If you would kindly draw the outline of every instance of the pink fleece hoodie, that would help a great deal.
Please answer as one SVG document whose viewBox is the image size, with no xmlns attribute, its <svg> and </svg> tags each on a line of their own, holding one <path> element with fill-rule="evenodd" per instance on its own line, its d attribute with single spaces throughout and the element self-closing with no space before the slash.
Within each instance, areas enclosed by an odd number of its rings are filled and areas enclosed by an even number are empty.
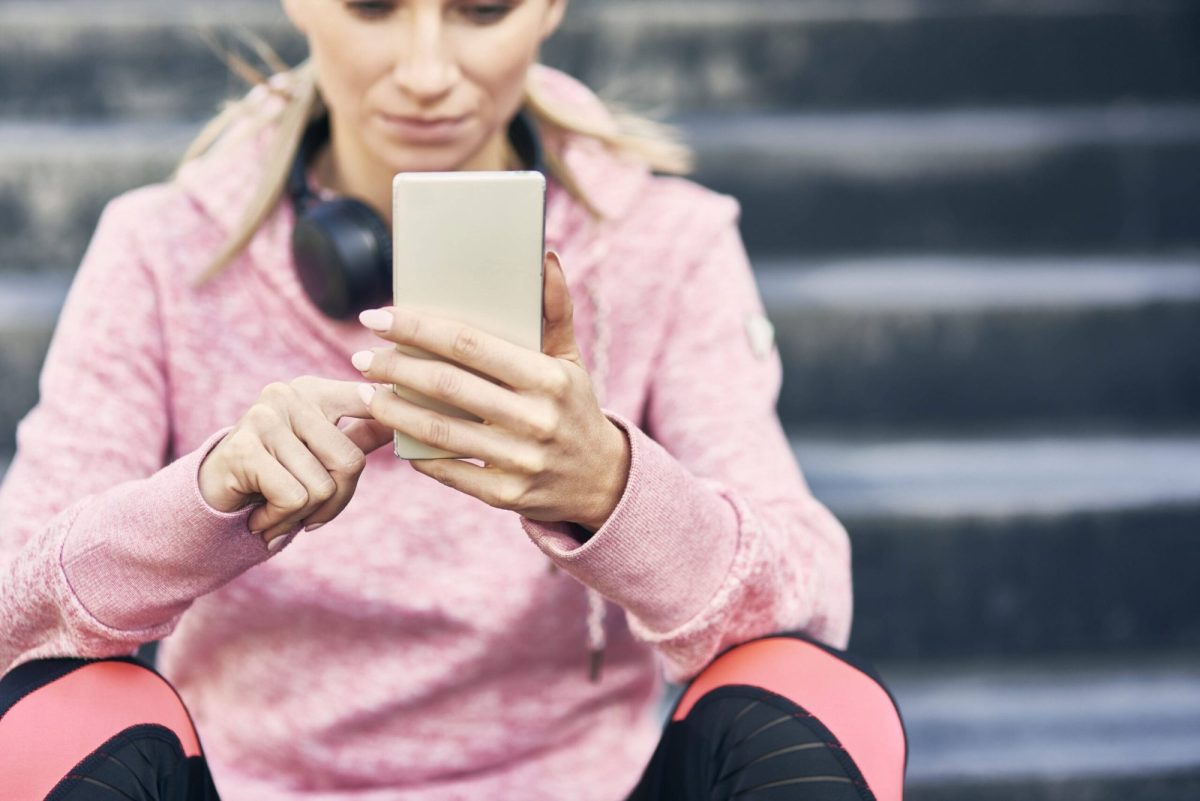
<svg viewBox="0 0 1200 801">
<path fill-rule="evenodd" d="M 272 554 L 247 529 L 248 510 L 226 514 L 208 508 L 197 488 L 198 464 L 269 383 L 308 374 L 361 381 L 348 357 L 382 342 L 359 324 L 325 319 L 303 294 L 290 255 L 291 208 L 281 202 L 244 253 L 199 291 L 189 286 L 239 218 L 255 184 L 270 128 L 192 162 L 175 181 L 129 192 L 108 204 L 71 290 L 40 377 L 40 401 L 18 428 L 18 451 L 0 493 L 0 667 L 52 655 L 116 656 L 163 637 L 159 665 L 193 712 L 219 790 L 226 801 L 501 798 L 617 801 L 633 786 L 659 737 L 653 709 L 662 679 L 686 680 L 726 646 L 777 630 L 802 630 L 838 647 L 847 644 L 851 607 L 848 541 L 844 529 L 808 491 L 774 411 L 780 376 L 779 356 L 747 333 L 762 309 L 737 226 L 737 202 L 683 179 L 659 177 L 580 138 L 556 145 L 606 219 L 599 223 L 553 182 L 547 195 L 547 247 L 559 250 L 575 301 L 576 331 L 607 413 L 630 436 L 632 462 L 626 490 L 610 520 L 582 547 L 559 527 L 535 523 L 440 486 L 382 448 L 370 455 L 353 500 L 337 519 Z M 587 673 L 584 584 L 609 600 L 603 680 L 592 684 Z M 591 92 L 560 72 L 537 68 L 545 92 L 592 114 L 604 113 Z"/>
</svg>

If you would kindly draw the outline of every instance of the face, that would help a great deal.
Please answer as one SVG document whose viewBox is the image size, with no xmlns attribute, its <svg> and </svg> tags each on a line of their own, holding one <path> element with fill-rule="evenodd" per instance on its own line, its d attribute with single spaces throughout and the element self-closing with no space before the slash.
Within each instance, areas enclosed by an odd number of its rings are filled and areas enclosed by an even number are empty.
<svg viewBox="0 0 1200 801">
<path fill-rule="evenodd" d="M 282 0 L 292 23 L 307 37 L 320 91 L 330 113 L 337 159 L 356 163 L 348 170 L 389 175 L 402 171 L 500 169 L 506 126 L 520 105 L 526 72 L 537 57 L 539 46 L 559 25 L 567 0 Z"/>
</svg>

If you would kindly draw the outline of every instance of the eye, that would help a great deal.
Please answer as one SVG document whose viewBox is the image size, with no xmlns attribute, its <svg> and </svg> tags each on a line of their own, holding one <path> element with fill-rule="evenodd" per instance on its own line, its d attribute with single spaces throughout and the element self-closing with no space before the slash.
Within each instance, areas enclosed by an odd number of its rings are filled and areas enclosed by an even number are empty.
<svg viewBox="0 0 1200 801">
<path fill-rule="evenodd" d="M 390 14 L 394 7 L 394 3 L 389 0 L 346 0 L 345 5 L 356 15 L 365 19 L 380 19 Z"/>
<path fill-rule="evenodd" d="M 498 22 L 512 10 L 512 6 L 507 4 L 487 3 L 477 3 L 460 6 L 461 13 L 472 22 L 484 25 Z"/>
</svg>

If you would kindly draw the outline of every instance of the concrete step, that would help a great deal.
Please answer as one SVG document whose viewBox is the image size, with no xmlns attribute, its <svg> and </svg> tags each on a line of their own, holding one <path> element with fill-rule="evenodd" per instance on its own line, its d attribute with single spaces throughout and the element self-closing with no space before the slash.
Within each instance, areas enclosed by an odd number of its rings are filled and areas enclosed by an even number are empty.
<svg viewBox="0 0 1200 801">
<path fill-rule="evenodd" d="M 55 324 L 68 288 L 67 276 L 51 274 L 0 273 L 0 383 L 5 388 L 0 394 L 0 462 L 7 466 L 3 456 L 14 448 L 16 425 L 38 399 L 38 379 Z"/>
<path fill-rule="evenodd" d="M 952 0 L 858 0 L 738 0 L 591 2 L 573 3 L 563 28 L 544 48 L 544 60 L 580 76 L 606 94 L 640 107 L 671 111 L 687 109 L 833 109 L 994 104 L 1102 103 L 1127 98 L 1179 101 L 1200 97 L 1200 52 L 1193 46 L 1200 10 L 1188 0 L 1028 0 L 966 4 Z M 291 31 L 276 2 L 106 0 L 102 2 L 10 0 L 0 7 L 0 115 L 200 118 L 238 87 L 193 31 L 198 27 L 221 30 L 244 26 L 269 40 L 292 64 L 303 56 L 303 44 Z"/>
<path fill-rule="evenodd" d="M 793 447 L 814 491 L 847 526 L 854 547 L 856 620 L 851 647 L 871 659 L 911 659 L 997 657 L 1057 653 L 1116 653 L 1135 649 L 1200 648 L 1200 538 L 1200 429 L 1148 432 L 991 432 L 985 435 L 846 435 L 817 437 L 797 431 Z"/>
<path fill-rule="evenodd" d="M 587 7 L 596 9 L 594 22 L 582 13 L 583 34 L 576 40 L 551 41 L 550 56 L 568 69 L 639 104 L 679 109 L 853 109 L 1110 102 L 1130 98 L 1179 101 L 1200 98 L 1200 54 L 1193 43 L 1200 23 L 1200 7 L 1188 1 L 1142 2 L 1135 0 L 1007 0 L 995 3 L 964 3 L 959 0 L 855 0 L 793 0 L 789 2 L 697 2 L 684 0 L 614 3 L 607 0 Z"/>
<path fill-rule="evenodd" d="M 0 252 L 4 252 L 6 269 L 46 270 L 73 273 L 87 245 L 103 207 L 113 196 L 134 187 L 166 179 L 198 128 L 190 124 L 165 123 L 126 125 L 8 123 L 0 123 L 0 221 Z"/>
<path fill-rule="evenodd" d="M 1126 431 L 1115 433 L 1016 430 L 978 434 L 859 434 L 821 435 L 792 427 L 792 444 L 814 494 L 840 516 L 866 524 L 880 519 L 951 522 L 967 519 L 995 523 L 1026 517 L 1057 519 L 1078 512 L 1100 513 L 1144 509 L 1187 507 L 1200 503 L 1200 429 Z"/>
<path fill-rule="evenodd" d="M 223 41 L 236 42 L 236 29 L 242 28 L 262 37 L 292 64 L 304 57 L 303 41 L 291 32 L 279 2 L 252 2 L 180 0 L 164 3 L 141 0 L 58 0 L 50 3 L 17 1 L 0 4 L 0 115 L 23 119 L 74 120 L 95 119 L 200 120 L 213 114 L 221 100 L 243 94 L 246 86 L 223 64 L 203 38 L 202 33 L 217 33 Z"/>
<path fill-rule="evenodd" d="M 1200 253 L 1170 257 L 1007 258 L 945 255 L 854 259 L 757 261 L 759 286 L 776 331 L 786 371 L 779 409 L 784 419 L 806 426 L 965 426 L 1119 421 L 1184 422 L 1200 419 L 1200 327 L 1200 257 Z"/>
<path fill-rule="evenodd" d="M 1153 772 L 1127 777 L 1099 777 L 1084 779 L 1035 778 L 1005 782 L 977 781 L 955 782 L 930 786 L 918 786 L 905 794 L 906 801 L 1011 801 L 1016 798 L 1025 801 L 1158 801 L 1200 798 L 1200 773 L 1194 770 Z"/>
<path fill-rule="evenodd" d="M 1143 251 L 1200 244 L 1200 226 L 1188 209 L 1200 202 L 1200 185 L 1190 177 L 1200 173 L 1200 106 L 1125 106 L 1042 109 L 983 109 L 929 112 L 699 116 L 678 118 L 700 155 L 700 180 L 743 201 L 742 231 L 747 242 L 758 253 L 889 253 L 897 251 L 1008 252 Z"/>
<path fill-rule="evenodd" d="M 1147 252 L 1200 245 L 1200 227 L 1190 209 L 1200 206 L 1200 184 L 1190 178 L 1200 172 L 1200 107 L 1139 107 L 1038 111 L 1022 110 L 903 114 L 778 115 L 729 117 L 717 114 L 679 118 L 701 159 L 696 179 L 743 201 L 742 233 L 753 253 L 781 255 L 928 251 L 1026 253 L 1100 251 Z M 189 123 L 129 123 L 81 126 L 0 122 L 0 218 L 10 222 L 0 233 L 0 248 L 9 263 L 35 268 L 74 269 L 103 203 L 122 190 L 167 176 L 197 127 Z"/>
<path fill-rule="evenodd" d="M 882 665 L 882 673 L 898 701 L 908 730 L 910 751 L 905 798 L 911 801 L 1005 801 L 1019 798 L 1040 801 L 1153 801 L 1200 798 L 1200 653 L 1183 653 L 1164 660 L 1132 656 L 1116 661 L 922 665 L 905 669 Z"/>
</svg>

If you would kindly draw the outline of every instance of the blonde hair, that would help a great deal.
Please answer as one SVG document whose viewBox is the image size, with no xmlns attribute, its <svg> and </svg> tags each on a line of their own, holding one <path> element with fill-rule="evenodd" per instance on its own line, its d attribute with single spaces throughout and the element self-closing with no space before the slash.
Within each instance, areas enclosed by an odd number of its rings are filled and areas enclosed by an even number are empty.
<svg viewBox="0 0 1200 801">
<path fill-rule="evenodd" d="M 224 244 L 193 283 L 197 287 L 217 275 L 243 250 L 279 202 L 303 132 L 310 121 L 326 111 L 317 86 L 315 71 L 309 59 L 290 69 L 261 39 L 242 31 L 240 37 L 274 73 L 265 73 L 240 56 L 218 45 L 211 35 L 204 36 L 231 69 L 252 86 L 243 98 L 227 103 L 217 115 L 205 125 L 186 150 L 175 171 L 224 142 L 235 122 L 241 122 L 254 113 L 250 95 L 266 91 L 283 101 L 282 109 L 274 114 L 260 114 L 241 130 L 238 140 L 257 134 L 269 123 L 275 122 L 275 133 L 264 164 L 261 178 L 241 219 Z M 642 162 L 655 172 L 687 175 L 693 168 L 693 155 L 675 128 L 606 103 L 605 107 L 615 124 L 610 126 L 545 97 L 530 79 L 524 88 L 523 106 L 529 113 L 545 144 L 543 155 L 549 175 L 596 218 L 602 218 L 557 152 L 555 144 L 572 135 L 592 138 L 619 157 Z"/>
</svg>

